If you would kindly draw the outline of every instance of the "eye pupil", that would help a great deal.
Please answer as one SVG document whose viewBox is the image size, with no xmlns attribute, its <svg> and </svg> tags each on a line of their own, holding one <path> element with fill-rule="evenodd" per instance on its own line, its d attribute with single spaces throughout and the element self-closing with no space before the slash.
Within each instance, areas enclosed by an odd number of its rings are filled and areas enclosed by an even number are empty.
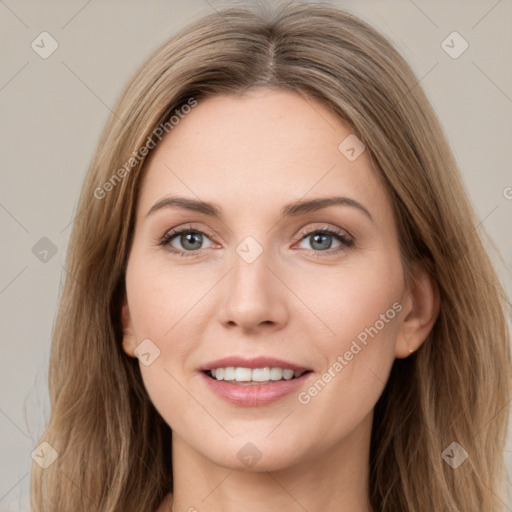
<svg viewBox="0 0 512 512">
<path fill-rule="evenodd" d="M 311 234 L 312 242 L 312 247 L 318 249 L 324 250 L 330 248 L 332 244 L 332 238 L 330 235 L 322 234 L 313 234 L 312 236 Z M 316 242 L 320 244 L 320 247 L 315 247 Z M 326 240 L 327 238 L 327 242 L 326 244 Z"/>
<path fill-rule="evenodd" d="M 184 248 L 192 250 L 195 250 L 200 248 L 202 241 L 202 235 L 198 233 L 185 233 L 187 234 L 182 234 L 181 237 L 180 242 Z M 196 241 L 194 247 L 194 237 L 197 237 Z M 189 244 L 193 245 L 191 248 Z"/>
</svg>

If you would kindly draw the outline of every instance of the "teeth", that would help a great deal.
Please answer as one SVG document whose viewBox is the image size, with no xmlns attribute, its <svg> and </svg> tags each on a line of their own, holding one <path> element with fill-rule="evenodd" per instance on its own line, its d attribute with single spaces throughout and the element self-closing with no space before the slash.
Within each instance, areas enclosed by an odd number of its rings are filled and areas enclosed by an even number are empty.
<svg viewBox="0 0 512 512">
<path fill-rule="evenodd" d="M 243 381 L 247 382 L 252 380 L 252 370 L 248 368 L 244 368 L 238 367 L 235 370 L 234 380 L 239 381 Z"/>
<path fill-rule="evenodd" d="M 266 367 L 267 368 L 261 368 L 253 369 L 252 372 L 252 380 L 255 381 L 260 382 L 264 382 L 270 380 L 270 368 Z"/>
<path fill-rule="evenodd" d="M 224 380 L 234 380 L 235 378 L 235 368 L 233 367 L 228 367 L 224 369 Z"/>
<path fill-rule="evenodd" d="M 295 371 L 291 369 L 273 368 L 268 367 L 251 369 L 242 367 L 227 367 L 225 368 L 218 368 L 210 370 L 212 377 L 219 380 L 242 382 L 264 382 L 284 380 L 300 377 L 305 372 L 299 371 Z"/>
<path fill-rule="evenodd" d="M 288 380 L 292 379 L 294 375 L 294 371 L 289 369 L 286 369 L 282 372 L 284 380 L 285 379 Z"/>
<path fill-rule="evenodd" d="M 283 370 L 280 368 L 271 368 L 270 371 L 270 379 L 274 381 L 277 381 L 282 379 L 283 375 Z"/>
</svg>

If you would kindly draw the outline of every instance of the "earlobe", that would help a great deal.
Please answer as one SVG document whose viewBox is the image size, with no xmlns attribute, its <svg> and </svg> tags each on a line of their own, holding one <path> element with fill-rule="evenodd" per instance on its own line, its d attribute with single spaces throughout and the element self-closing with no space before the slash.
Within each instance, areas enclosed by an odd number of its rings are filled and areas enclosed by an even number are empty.
<svg viewBox="0 0 512 512">
<path fill-rule="evenodd" d="M 121 311 L 121 317 L 123 333 L 123 337 L 122 346 L 125 353 L 129 356 L 135 358 L 134 350 L 136 345 L 135 342 L 135 337 L 133 332 L 133 328 L 129 308 L 125 297 L 123 300 Z"/>
<path fill-rule="evenodd" d="M 427 338 L 433 327 L 438 316 L 440 307 L 440 295 L 438 286 L 435 280 L 429 272 L 423 267 L 417 264 L 411 269 L 411 276 L 405 293 L 406 297 L 404 310 L 395 347 L 395 358 L 405 358 L 417 350 Z"/>
</svg>

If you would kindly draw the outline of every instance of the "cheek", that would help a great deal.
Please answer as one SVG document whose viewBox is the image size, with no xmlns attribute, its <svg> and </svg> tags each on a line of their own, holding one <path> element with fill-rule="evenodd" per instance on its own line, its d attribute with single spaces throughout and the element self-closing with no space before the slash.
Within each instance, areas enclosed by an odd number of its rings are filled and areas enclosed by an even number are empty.
<svg viewBox="0 0 512 512">
<path fill-rule="evenodd" d="M 194 408 L 190 406 L 190 396 L 186 393 L 182 372 L 175 369 L 186 367 L 188 355 L 193 346 L 194 338 L 192 331 L 194 324 L 187 315 L 200 295 L 200 283 L 196 282 L 188 287 L 179 271 L 173 270 L 171 274 L 167 266 L 158 261 L 153 261 L 146 255 L 139 255 L 136 250 L 130 256 L 126 276 L 126 286 L 134 335 L 137 343 L 147 339 L 155 343 L 157 356 L 146 366 L 141 358 L 139 366 L 144 385 L 153 405 L 171 428 L 175 427 L 178 411 L 185 416 L 188 423 L 194 420 L 188 415 Z"/>
<path fill-rule="evenodd" d="M 201 310 L 199 302 L 210 286 L 214 276 L 203 275 L 186 267 L 179 268 L 166 265 L 162 258 L 141 258 L 135 253 L 128 264 L 126 283 L 132 321 L 138 339 L 147 338 L 158 340 L 165 343 L 172 338 L 174 333 L 178 331 L 186 338 L 187 332 L 193 328 L 194 322 L 189 321 L 192 317 L 195 321 L 197 313 Z"/>
<path fill-rule="evenodd" d="M 371 346 L 368 342 L 366 346 L 370 351 L 389 350 L 395 338 L 398 312 L 401 308 L 399 301 L 403 291 L 403 277 L 401 264 L 399 258 L 389 258 L 376 256 L 369 261 L 360 262 L 344 267 L 327 275 L 320 272 L 308 278 L 309 286 L 304 281 L 298 293 L 306 299 L 314 312 L 318 312 L 318 316 L 323 322 L 325 334 L 319 340 L 323 339 L 325 350 L 331 359 L 342 351 L 349 350 L 353 340 L 359 339 L 363 344 L 370 339 L 380 340 Z M 310 283 L 316 283 L 313 288 Z"/>
<path fill-rule="evenodd" d="M 307 412 L 315 411 L 337 431 L 342 431 L 362 420 L 374 407 L 385 386 L 394 360 L 394 347 L 398 331 L 399 317 L 402 306 L 399 301 L 403 290 L 402 269 L 400 259 L 382 258 L 371 265 L 354 266 L 348 271 L 344 268 L 336 278 L 323 281 L 319 289 L 324 298 L 315 304 L 322 313 L 322 319 L 334 333 L 317 339 L 316 349 L 324 362 L 324 367 L 316 374 L 317 379 L 299 395 L 299 401 Z"/>
</svg>

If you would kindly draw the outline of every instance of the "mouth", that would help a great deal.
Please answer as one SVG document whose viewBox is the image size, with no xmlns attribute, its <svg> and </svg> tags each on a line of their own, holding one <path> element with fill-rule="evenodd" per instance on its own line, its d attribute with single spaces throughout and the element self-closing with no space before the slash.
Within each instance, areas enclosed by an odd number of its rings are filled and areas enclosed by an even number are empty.
<svg viewBox="0 0 512 512">
<path fill-rule="evenodd" d="M 211 379 L 237 385 L 263 385 L 283 381 L 288 381 L 298 379 L 303 375 L 311 372 L 311 370 L 294 370 L 290 368 L 272 367 L 267 367 L 253 368 L 228 366 L 224 367 L 213 368 L 203 372 Z"/>
<path fill-rule="evenodd" d="M 246 359 L 239 357 L 228 357 L 208 364 L 200 369 L 206 387 L 215 395 L 233 405 L 247 407 L 263 406 L 284 398 L 300 390 L 308 379 L 313 374 L 312 370 L 280 359 L 261 357 Z"/>
</svg>

